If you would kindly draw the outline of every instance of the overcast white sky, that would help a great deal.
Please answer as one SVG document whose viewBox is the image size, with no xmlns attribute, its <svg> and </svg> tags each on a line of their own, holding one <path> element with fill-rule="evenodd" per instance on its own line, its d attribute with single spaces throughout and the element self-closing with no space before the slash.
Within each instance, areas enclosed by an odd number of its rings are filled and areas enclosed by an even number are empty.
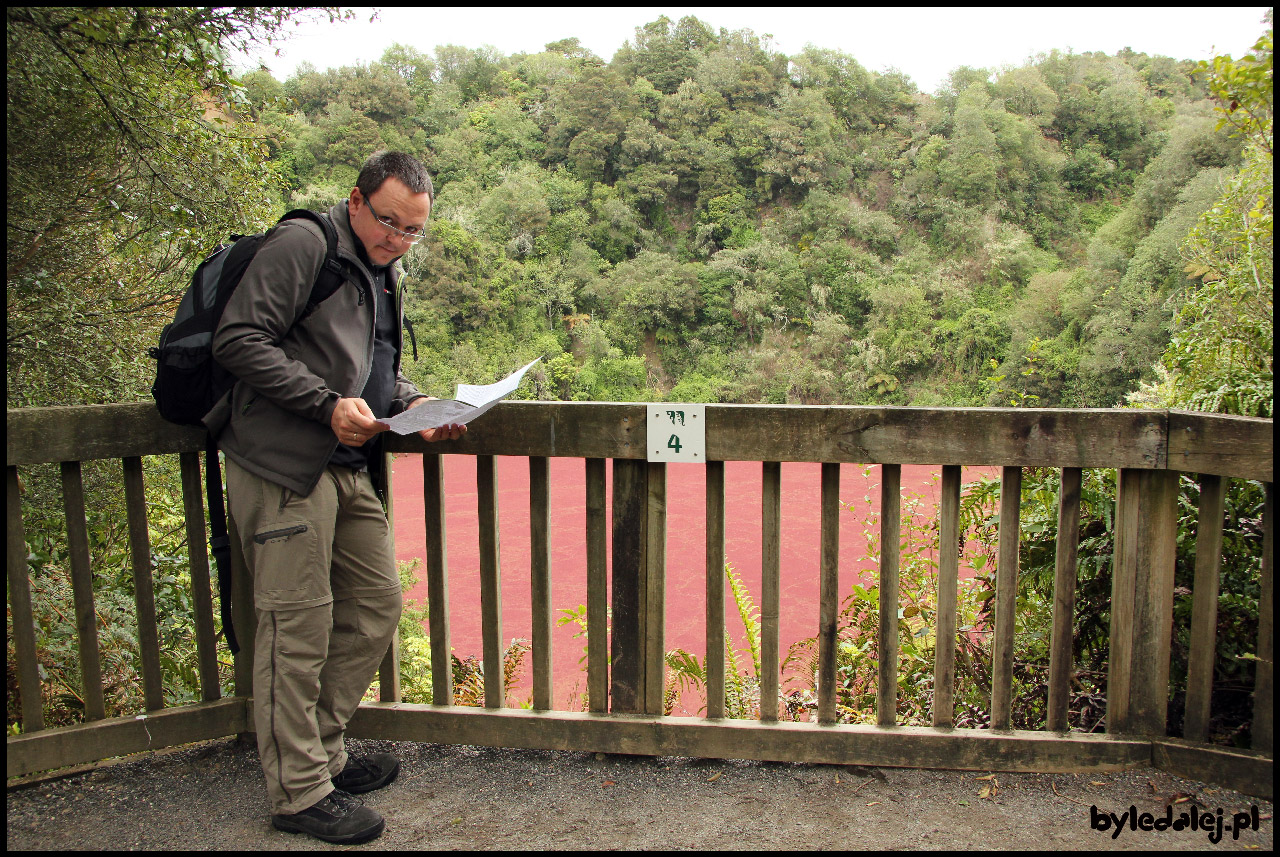
<svg viewBox="0 0 1280 857">
<path fill-rule="evenodd" d="M 931 93 L 960 65 L 991 68 L 1018 64 L 1049 49 L 1114 53 L 1127 45 L 1136 51 L 1194 60 L 1207 59 L 1220 52 L 1242 57 L 1266 28 L 1261 19 L 1267 7 L 1052 7 L 1048 8 L 918 7 L 834 8 L 824 7 L 441 7 L 433 8 L 379 8 L 377 20 L 370 24 L 371 8 L 356 8 L 356 20 L 296 27 L 276 58 L 269 50 L 254 58 L 267 66 L 278 79 L 286 79 L 303 60 L 321 69 L 375 61 L 395 41 L 430 54 L 437 45 L 452 44 L 475 48 L 488 44 L 504 54 L 541 52 L 545 43 L 572 36 L 607 61 L 642 25 L 664 14 L 674 21 L 690 14 L 718 29 L 752 29 L 757 35 L 772 34 L 772 48 L 785 54 L 799 53 L 807 43 L 848 53 L 869 70 L 880 72 L 893 66 L 908 74 L 922 91 Z"/>
</svg>

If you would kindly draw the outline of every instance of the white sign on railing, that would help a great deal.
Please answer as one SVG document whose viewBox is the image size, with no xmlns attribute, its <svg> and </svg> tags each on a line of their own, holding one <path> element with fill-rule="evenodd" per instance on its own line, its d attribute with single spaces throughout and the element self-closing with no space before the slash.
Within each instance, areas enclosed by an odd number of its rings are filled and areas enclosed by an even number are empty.
<svg viewBox="0 0 1280 857">
<path fill-rule="evenodd" d="M 705 405 L 668 403 L 648 405 L 647 446 L 647 460 L 651 462 L 705 463 Z"/>
</svg>

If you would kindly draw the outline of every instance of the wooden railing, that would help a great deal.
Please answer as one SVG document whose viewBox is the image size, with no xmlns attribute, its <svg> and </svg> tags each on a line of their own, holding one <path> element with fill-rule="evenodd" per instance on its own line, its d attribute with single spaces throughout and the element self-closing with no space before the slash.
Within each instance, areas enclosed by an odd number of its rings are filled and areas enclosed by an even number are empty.
<svg viewBox="0 0 1280 857">
<path fill-rule="evenodd" d="M 666 499 L 666 465 L 645 461 L 645 405 L 511 402 L 500 405 L 460 441 L 427 445 L 414 436 L 392 439 L 389 452 L 423 452 L 425 521 L 393 520 L 397 528 L 425 526 L 434 705 L 400 703 L 396 645 L 381 665 L 381 702 L 361 706 L 348 731 L 352 736 L 513 747 L 938 768 L 1056 771 L 1154 765 L 1270 798 L 1272 746 L 1272 421 L 1172 411 L 761 406 L 706 406 L 707 718 L 662 717 Z M 8 411 L 8 593 L 22 698 L 23 734 L 8 739 L 8 776 L 253 730 L 248 701 L 252 670 L 251 588 L 236 555 L 235 617 L 242 650 L 235 663 L 236 697 L 220 699 L 199 461 L 205 435 L 165 423 L 149 404 Z M 952 728 L 953 646 L 937 645 L 932 727 L 896 726 L 899 485 L 902 464 L 942 465 L 938 603 L 955 604 L 961 464 L 1002 468 L 990 730 Z M 1266 493 L 1251 751 L 1206 745 L 1222 543 L 1224 477 L 1261 481 Z M 44 730 L 19 489 L 19 467 L 60 462 L 85 699 L 86 724 Z M 835 692 L 840 463 L 882 464 L 879 666 L 876 726 L 837 725 Z M 122 459 L 136 595 L 145 713 L 105 719 L 80 461 Z M 781 462 L 821 462 L 821 542 L 816 723 L 778 720 Z M 1048 712 L 1044 730 L 1011 730 L 1020 486 L 1023 467 L 1062 468 Z M 1118 469 L 1106 735 L 1066 732 L 1082 468 Z M 140 457 L 177 454 L 181 463 L 203 703 L 164 709 Z M 725 719 L 724 657 L 724 461 L 762 461 L 763 570 L 760 721 Z M 585 458 L 589 712 L 552 710 L 549 457 Z M 477 709 L 452 703 L 442 454 L 477 455 L 485 706 Z M 530 496 L 533 711 L 507 708 L 504 700 L 495 455 L 530 457 Z M 1198 474 L 1201 492 L 1184 737 L 1166 737 L 1179 472 Z M 612 563 L 606 553 L 606 468 L 612 459 Z M 955 611 L 938 610 L 938 640 L 956 639 Z"/>
</svg>

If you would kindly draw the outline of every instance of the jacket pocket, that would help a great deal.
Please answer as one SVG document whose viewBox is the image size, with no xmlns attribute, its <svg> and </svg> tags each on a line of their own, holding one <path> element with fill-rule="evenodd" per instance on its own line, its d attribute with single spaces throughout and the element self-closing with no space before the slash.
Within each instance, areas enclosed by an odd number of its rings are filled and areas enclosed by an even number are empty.
<svg viewBox="0 0 1280 857">
<path fill-rule="evenodd" d="M 262 532 L 254 535 L 254 541 L 261 546 L 273 542 L 286 540 L 292 536 L 306 532 L 309 528 L 307 524 L 298 524 Z M 283 507 L 284 501 L 282 500 L 281 506 Z"/>
<path fill-rule="evenodd" d="M 319 541 L 316 529 L 306 521 L 299 520 L 289 521 L 268 523 L 252 535 L 255 600 L 259 608 L 268 610 L 287 609 L 317 603 L 330 597 L 329 572 L 328 566 L 319 561 Z"/>
</svg>

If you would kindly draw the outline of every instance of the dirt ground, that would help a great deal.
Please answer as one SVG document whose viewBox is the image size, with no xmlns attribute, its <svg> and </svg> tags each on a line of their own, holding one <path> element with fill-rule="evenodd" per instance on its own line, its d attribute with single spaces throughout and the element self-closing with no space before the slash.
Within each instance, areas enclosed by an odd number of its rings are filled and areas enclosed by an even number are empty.
<svg viewBox="0 0 1280 857">
<path fill-rule="evenodd" d="M 344 847 L 395 850 L 969 849 L 1052 850 L 1273 850 L 1272 803 L 1145 768 L 1116 773 L 1024 774 L 919 770 L 514 750 L 353 739 L 349 748 L 356 752 L 392 751 L 404 761 L 399 778 L 386 788 L 362 797 L 388 820 L 384 834 L 369 844 Z M 64 777 L 10 788 L 7 792 L 7 847 L 11 850 L 318 850 L 342 848 L 270 828 L 265 789 L 255 749 L 229 739 L 153 754 Z M 1132 808 L 1160 819 L 1223 814 L 1221 839 L 1215 830 L 1131 830 L 1127 814 Z M 1256 805 L 1259 827 L 1232 832 L 1232 815 L 1248 818 Z M 1118 836 L 1112 813 L 1122 822 Z"/>
</svg>

